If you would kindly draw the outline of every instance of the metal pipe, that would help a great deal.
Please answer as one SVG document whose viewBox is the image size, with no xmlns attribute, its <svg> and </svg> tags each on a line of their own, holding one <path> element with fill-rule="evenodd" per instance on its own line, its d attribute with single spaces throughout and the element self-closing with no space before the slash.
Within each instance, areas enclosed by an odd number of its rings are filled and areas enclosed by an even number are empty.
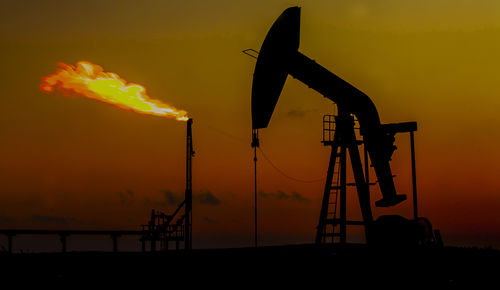
<svg viewBox="0 0 500 290">
<path fill-rule="evenodd" d="M 257 149 L 260 145 L 258 135 L 258 129 L 253 129 L 252 132 L 252 141 L 251 145 L 254 149 L 254 160 L 253 158 L 254 164 L 254 241 L 255 247 L 258 247 L 258 214 L 257 205 L 258 207 L 257 200 Z"/>
<path fill-rule="evenodd" d="M 346 197 L 346 184 L 347 164 L 346 160 L 347 154 L 347 148 L 344 143 L 340 148 L 340 222 L 340 244 L 345 245 L 346 243 L 346 225 L 347 213 L 346 209 L 347 205 Z"/>
<path fill-rule="evenodd" d="M 365 143 L 364 145 L 363 143 L 364 158 L 365 176 L 365 180 L 368 187 L 368 189 L 370 185 L 369 168 L 368 154 Z"/>
<path fill-rule="evenodd" d="M 192 126 L 193 120 L 189 119 L 187 122 L 186 157 L 186 180 L 185 203 L 185 215 L 184 226 L 185 230 L 184 237 L 185 241 L 184 250 L 190 250 L 192 246 L 192 190 L 192 157 L 194 154 L 192 142 Z"/>
<path fill-rule="evenodd" d="M 258 214 L 257 207 L 257 147 L 254 147 L 254 196 L 254 239 L 255 247 L 258 247 L 258 219 L 257 212 Z"/>
<path fill-rule="evenodd" d="M 418 209 L 417 190 L 416 175 L 415 154 L 414 135 L 414 131 L 410 131 L 411 152 L 412 173 L 412 179 L 413 199 L 413 203 L 414 219 L 417 220 L 418 218 Z"/>
</svg>

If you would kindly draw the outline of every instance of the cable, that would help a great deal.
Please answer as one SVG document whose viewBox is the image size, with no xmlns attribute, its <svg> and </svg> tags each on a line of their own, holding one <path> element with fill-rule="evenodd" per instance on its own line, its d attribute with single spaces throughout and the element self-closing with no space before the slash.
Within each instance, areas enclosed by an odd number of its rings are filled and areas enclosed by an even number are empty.
<svg viewBox="0 0 500 290">
<path fill-rule="evenodd" d="M 256 146 L 262 154 L 262 155 L 271 166 L 279 173 L 287 178 L 297 182 L 306 183 L 312 183 L 322 181 L 324 180 L 324 178 L 309 180 L 304 180 L 292 177 L 287 174 L 275 165 L 265 154 L 262 150 L 261 148 Z M 234 136 L 231 134 L 211 126 L 206 124 L 201 125 L 205 127 L 206 127 L 226 137 L 245 144 L 249 141 L 243 140 L 242 138 Z"/>
<path fill-rule="evenodd" d="M 293 180 L 297 182 L 306 183 L 312 183 L 322 181 L 325 179 L 323 178 L 311 180 L 305 180 L 299 179 L 292 177 L 285 173 L 280 169 L 268 158 L 260 147 L 258 147 L 259 150 L 266 161 L 278 172 L 282 175 L 289 179 Z"/>
<path fill-rule="evenodd" d="M 212 126 L 205 124 L 203 124 L 202 127 L 205 127 L 213 131 L 217 132 L 217 133 L 226 137 L 234 140 L 239 142 L 247 144 L 248 142 L 248 140 L 245 140 L 242 138 L 234 136 L 233 135 L 222 130 L 216 128 Z"/>
</svg>

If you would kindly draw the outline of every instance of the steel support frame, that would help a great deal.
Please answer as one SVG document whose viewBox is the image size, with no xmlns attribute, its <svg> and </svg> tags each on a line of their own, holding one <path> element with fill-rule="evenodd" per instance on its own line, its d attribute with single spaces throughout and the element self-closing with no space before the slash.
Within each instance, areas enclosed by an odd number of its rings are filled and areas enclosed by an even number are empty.
<svg viewBox="0 0 500 290">
<path fill-rule="evenodd" d="M 373 217 L 370 204 L 370 197 L 369 184 L 365 177 L 359 151 L 354 128 L 354 119 L 351 115 L 340 110 L 339 107 L 339 114 L 335 118 L 336 127 L 333 140 L 330 144 L 331 148 L 331 152 L 326 181 L 325 185 L 315 243 L 320 245 L 323 241 L 323 235 L 328 224 L 327 220 L 329 201 L 337 157 L 339 157 L 340 165 L 339 171 L 340 175 L 340 208 L 339 235 L 341 244 L 345 244 L 347 239 L 346 229 L 347 223 L 347 207 L 346 203 L 347 189 L 346 174 L 347 176 L 347 151 L 349 151 L 350 162 L 352 168 L 365 229 L 365 234 L 367 242 L 370 240 L 370 226 L 373 222 Z M 367 162 L 365 159 L 365 167 Z"/>
</svg>

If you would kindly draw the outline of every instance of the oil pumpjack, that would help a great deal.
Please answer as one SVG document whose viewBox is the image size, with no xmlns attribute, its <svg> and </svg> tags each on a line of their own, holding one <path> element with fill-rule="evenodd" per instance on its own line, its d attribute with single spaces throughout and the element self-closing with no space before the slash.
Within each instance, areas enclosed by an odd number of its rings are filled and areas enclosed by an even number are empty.
<svg viewBox="0 0 500 290">
<path fill-rule="evenodd" d="M 427 219 L 418 217 L 416 206 L 416 188 L 414 183 L 414 220 L 409 220 L 397 215 L 381 216 L 374 222 L 370 200 L 367 156 L 368 154 L 376 175 L 382 198 L 374 203 L 379 207 L 392 207 L 406 200 L 406 195 L 397 194 L 389 162 L 394 151 L 395 134 L 401 132 L 409 132 L 413 138 L 413 133 L 417 128 L 416 122 L 389 124 L 381 124 L 377 110 L 371 99 L 359 90 L 303 54 L 298 51 L 300 38 L 300 7 L 292 7 L 285 10 L 274 23 L 268 33 L 259 52 L 253 77 L 251 107 L 252 105 L 252 128 L 255 137 L 259 129 L 267 127 L 288 75 L 292 76 L 337 104 L 338 114 L 331 122 L 335 124 L 334 137 L 329 140 L 324 140 L 324 144 L 332 147 L 315 242 L 319 244 L 325 243 L 327 237 L 339 237 L 340 243 L 346 244 L 346 225 L 364 225 L 367 244 L 394 245 L 423 244 L 434 242 L 432 227 Z M 347 150 L 349 153 L 363 221 L 346 221 L 346 158 Z M 332 204 L 332 192 L 340 189 L 340 218 L 328 218 L 329 208 Z M 340 183 L 337 187 L 332 184 L 337 162 L 339 163 Z M 359 144 L 364 144 L 365 154 L 365 174 L 358 149 Z M 354 128 L 354 116 L 359 123 L 362 141 L 357 140 Z M 338 233 L 327 231 L 327 226 L 335 227 L 338 225 L 340 229 Z M 252 146 L 258 146 L 258 140 L 253 140 Z"/>
</svg>

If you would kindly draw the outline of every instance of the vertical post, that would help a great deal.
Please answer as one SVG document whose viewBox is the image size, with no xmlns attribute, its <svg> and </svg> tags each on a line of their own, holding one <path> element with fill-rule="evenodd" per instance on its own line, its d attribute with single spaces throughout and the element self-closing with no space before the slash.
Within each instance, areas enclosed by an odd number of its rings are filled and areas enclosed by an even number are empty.
<svg viewBox="0 0 500 290">
<path fill-rule="evenodd" d="M 254 160 L 253 158 L 254 164 L 254 243 L 255 247 L 258 247 L 258 233 L 257 202 L 257 147 L 259 147 L 258 131 L 259 130 L 256 129 L 252 130 L 252 141 L 251 145 L 254 149 Z"/>
<path fill-rule="evenodd" d="M 368 189 L 369 189 L 370 183 L 369 173 L 369 169 L 368 152 L 366 147 L 366 143 L 363 144 L 364 155 L 364 159 L 365 175 L 366 184 L 368 185 Z"/>
<path fill-rule="evenodd" d="M 156 251 L 156 214 L 154 209 L 153 208 L 151 215 L 151 219 L 149 227 L 150 237 L 150 251 L 152 252 Z"/>
<path fill-rule="evenodd" d="M 363 137 L 364 162 L 365 170 L 365 175 L 366 185 L 368 197 L 370 197 L 370 169 L 368 151 Z M 365 223 L 365 233 L 366 241 L 368 242 L 372 226 L 370 225 L 366 225 Z M 371 205 L 369 205 L 369 206 L 371 210 Z M 373 221 L 373 215 L 372 217 L 372 223 Z"/>
<path fill-rule="evenodd" d="M 185 241 L 184 250 L 190 250 L 192 246 L 192 166 L 192 158 L 194 154 L 192 142 L 192 126 L 193 120 L 189 119 L 187 122 L 187 132 L 186 155 L 186 186 L 185 197 L 184 236 Z"/>
<path fill-rule="evenodd" d="M 346 179 L 346 153 L 347 149 L 345 145 L 345 140 L 343 138 L 342 142 L 340 154 L 340 232 L 340 244 L 345 245 L 346 241 L 346 215 L 347 217 L 346 210 L 346 186 L 347 188 Z M 342 137 L 344 137 L 346 132 L 342 132 Z M 344 128 L 340 129 L 344 131 Z"/>
<path fill-rule="evenodd" d="M 414 219 L 417 220 L 418 216 L 417 186 L 416 181 L 416 173 L 415 156 L 414 135 L 414 131 L 410 131 L 411 152 L 412 173 L 412 177 L 413 195 L 413 203 Z"/>
<path fill-rule="evenodd" d="M 254 147 L 254 206 L 254 220 L 255 218 L 254 225 L 254 231 L 255 247 L 258 247 L 258 226 L 257 207 L 257 153 L 257 149 L 258 148 Z"/>
<path fill-rule="evenodd" d="M 350 136 L 349 130 L 353 130 L 352 118 L 350 115 L 339 109 L 338 115 L 336 119 L 336 127 L 340 134 L 340 162 L 339 166 L 340 180 L 340 227 L 339 231 L 340 235 L 340 244 L 345 246 L 346 242 L 346 238 L 347 204 L 346 200 L 347 194 L 347 184 L 346 180 L 347 176 L 347 149 Z"/>
<path fill-rule="evenodd" d="M 349 122 L 350 128 L 346 126 L 346 130 L 348 129 L 346 132 L 346 141 L 348 145 L 349 154 L 357 191 L 358 195 L 359 202 L 364 224 L 366 241 L 369 243 L 371 238 L 370 235 L 370 228 L 373 221 L 373 217 L 371 209 L 370 201 L 369 186 L 363 173 L 363 169 L 355 133 L 353 125 L 354 125 L 352 118 Z M 350 134 L 350 137 L 347 136 L 348 132 Z M 367 159 L 365 159 L 365 167 L 366 163 Z"/>
</svg>

